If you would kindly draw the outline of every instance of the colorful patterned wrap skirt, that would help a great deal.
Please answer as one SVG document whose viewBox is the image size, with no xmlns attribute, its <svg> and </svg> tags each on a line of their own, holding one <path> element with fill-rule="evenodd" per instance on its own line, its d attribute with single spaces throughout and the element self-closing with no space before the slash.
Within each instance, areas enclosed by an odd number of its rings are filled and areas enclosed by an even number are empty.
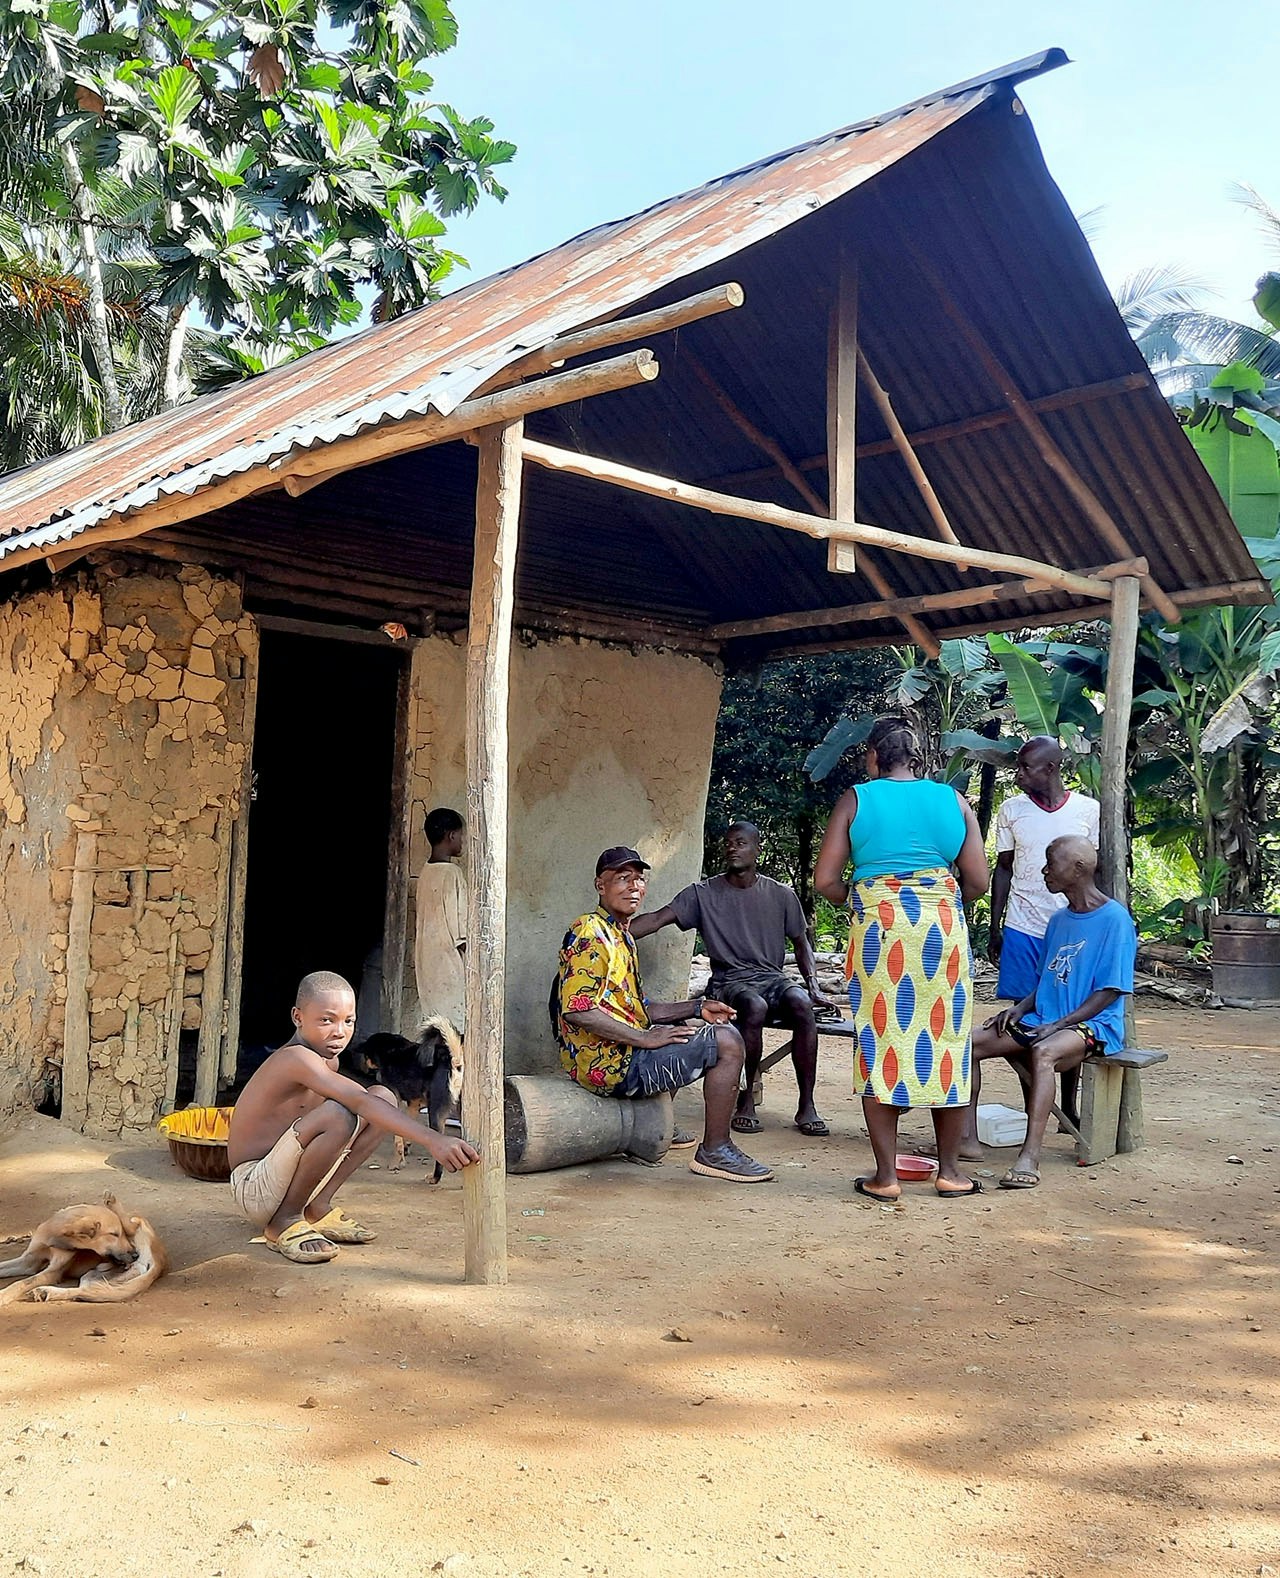
<svg viewBox="0 0 1280 1578">
<path fill-rule="evenodd" d="M 855 881 L 850 888 L 851 931 L 846 966 L 851 1009 L 858 1032 L 854 1081 L 856 1093 L 899 1108 L 967 1105 L 970 1098 L 972 963 L 968 933 L 956 882 L 945 868 L 901 876 L 880 876 Z"/>
</svg>

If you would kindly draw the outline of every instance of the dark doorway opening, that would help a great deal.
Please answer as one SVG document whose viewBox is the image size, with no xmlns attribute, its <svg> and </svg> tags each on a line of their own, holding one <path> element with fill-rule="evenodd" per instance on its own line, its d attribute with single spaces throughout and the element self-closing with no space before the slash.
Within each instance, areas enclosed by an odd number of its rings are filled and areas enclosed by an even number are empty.
<svg viewBox="0 0 1280 1578">
<path fill-rule="evenodd" d="M 266 629 L 262 630 L 253 757 L 254 786 L 248 837 L 243 960 L 229 962 L 243 971 L 237 1088 L 291 1031 L 289 1012 L 301 976 L 324 968 L 345 975 L 360 996 L 363 974 L 379 968 L 385 921 L 399 683 L 404 654 L 337 639 Z"/>
</svg>

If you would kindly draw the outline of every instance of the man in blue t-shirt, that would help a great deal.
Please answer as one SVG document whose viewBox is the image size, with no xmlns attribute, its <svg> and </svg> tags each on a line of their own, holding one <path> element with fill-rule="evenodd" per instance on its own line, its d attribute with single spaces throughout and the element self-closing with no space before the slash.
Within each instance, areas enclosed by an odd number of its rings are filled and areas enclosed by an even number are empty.
<svg viewBox="0 0 1280 1578">
<path fill-rule="evenodd" d="M 974 1032 L 970 1125 L 976 1124 L 981 1060 L 1001 1055 L 1017 1066 L 1027 1088 L 1027 1136 L 1016 1162 L 999 1181 L 1003 1189 L 1028 1189 L 1038 1186 L 1040 1152 L 1059 1074 L 1076 1069 L 1089 1055 L 1108 1055 L 1124 1049 L 1124 996 L 1133 992 L 1136 934 L 1130 912 L 1096 886 L 1097 850 L 1082 836 L 1056 838 L 1047 848 L 1043 875 L 1049 893 L 1063 893 L 1069 903 L 1049 920 L 1036 991 L 990 1019 Z"/>
</svg>

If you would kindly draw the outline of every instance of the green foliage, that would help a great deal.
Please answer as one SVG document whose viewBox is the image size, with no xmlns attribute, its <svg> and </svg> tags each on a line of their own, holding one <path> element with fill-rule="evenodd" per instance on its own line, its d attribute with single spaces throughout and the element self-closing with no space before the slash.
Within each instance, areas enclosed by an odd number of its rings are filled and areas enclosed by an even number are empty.
<svg viewBox="0 0 1280 1578">
<path fill-rule="evenodd" d="M 362 316 L 361 290 L 372 291 L 374 319 L 386 320 L 433 298 L 460 259 L 443 245 L 445 219 L 505 193 L 497 174 L 515 153 L 484 116 L 468 119 L 434 98 L 424 62 L 454 44 L 457 26 L 446 0 L 215 0 L 193 7 L 187 0 L 12 0 L 0 8 L 0 204 L 17 225 L 20 256 L 84 281 L 93 308 L 108 293 L 84 244 L 92 236 L 108 261 L 128 256 L 136 274 L 135 308 L 161 321 L 160 377 L 167 404 L 183 392 L 163 373 L 203 322 L 244 351 L 244 366 L 271 359 L 274 346 L 298 355 Z M 60 349 L 68 371 L 78 361 L 86 390 L 103 381 L 103 369 L 65 336 Z M 88 402 L 76 433 L 64 422 L 62 437 L 87 437 L 102 426 L 102 412 Z M 113 331 L 110 345 L 126 369 L 134 348 Z M 23 306 L 0 275 L 0 310 Z M 0 344 L 0 361 L 13 365 L 16 341 Z M 52 424 L 43 447 L 58 447 L 59 424 Z M 120 213 L 119 194 L 132 196 L 129 214 Z"/>
<path fill-rule="evenodd" d="M 763 869 L 796 888 L 807 914 L 813 914 L 812 870 L 822 829 L 836 797 L 853 781 L 848 761 L 837 764 L 821 782 L 812 781 L 804 769 L 809 747 L 850 711 L 859 715 L 881 704 L 895 664 L 888 652 L 855 652 L 773 663 L 755 671 L 729 676 L 725 682 L 711 773 L 705 829 L 705 872 L 722 870 L 724 832 L 731 819 L 747 819 L 759 825 L 764 840 Z"/>
</svg>

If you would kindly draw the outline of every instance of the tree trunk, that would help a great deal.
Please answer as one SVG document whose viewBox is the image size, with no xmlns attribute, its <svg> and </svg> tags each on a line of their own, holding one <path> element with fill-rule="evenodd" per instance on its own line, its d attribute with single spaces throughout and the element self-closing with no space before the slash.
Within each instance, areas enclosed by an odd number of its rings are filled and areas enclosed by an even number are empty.
<svg viewBox="0 0 1280 1578">
<path fill-rule="evenodd" d="M 814 895 L 812 881 L 815 820 L 812 811 L 804 811 L 797 816 L 795 823 L 797 843 L 797 893 L 803 912 L 811 930 L 814 917 Z"/>
<path fill-rule="evenodd" d="M 163 403 L 165 409 L 171 408 L 179 403 L 182 391 L 182 367 L 186 336 L 190 318 L 190 303 L 170 308 L 167 323 L 168 330 L 164 378 Z"/>
<path fill-rule="evenodd" d="M 983 839 L 987 838 L 994 807 L 994 797 L 997 779 L 997 766 L 993 763 L 982 763 L 979 772 L 979 792 L 976 813 Z M 979 732 L 993 741 L 999 739 L 1002 723 L 998 717 L 985 721 Z"/>
<path fill-rule="evenodd" d="M 103 393 L 105 431 L 115 431 L 124 424 L 124 415 L 111 342 L 105 289 L 90 196 L 84 182 L 78 157 L 70 141 L 64 138 L 59 143 L 60 154 L 68 180 L 71 198 L 77 214 L 77 227 L 88 295 L 88 333 L 97 364 L 98 377 Z"/>
</svg>

